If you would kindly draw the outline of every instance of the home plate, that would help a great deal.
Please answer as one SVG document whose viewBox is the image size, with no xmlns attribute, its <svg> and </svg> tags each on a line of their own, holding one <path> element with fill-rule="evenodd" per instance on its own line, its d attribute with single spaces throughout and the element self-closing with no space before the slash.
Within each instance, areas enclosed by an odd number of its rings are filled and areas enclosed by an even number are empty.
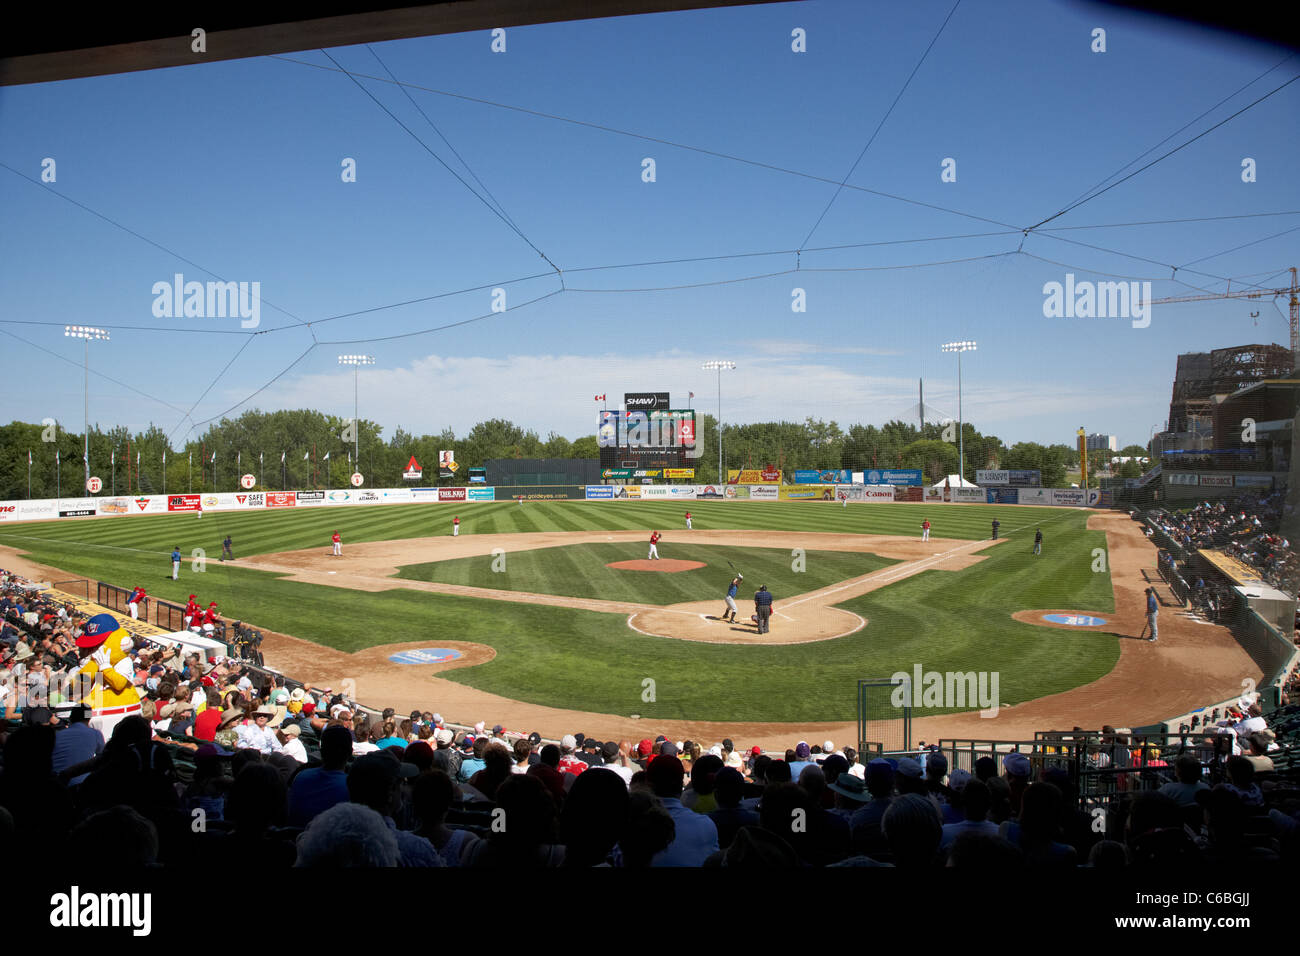
<svg viewBox="0 0 1300 956">
<path fill-rule="evenodd" d="M 328 574 L 333 575 L 337 573 L 338 572 L 333 571 L 329 571 Z"/>
</svg>

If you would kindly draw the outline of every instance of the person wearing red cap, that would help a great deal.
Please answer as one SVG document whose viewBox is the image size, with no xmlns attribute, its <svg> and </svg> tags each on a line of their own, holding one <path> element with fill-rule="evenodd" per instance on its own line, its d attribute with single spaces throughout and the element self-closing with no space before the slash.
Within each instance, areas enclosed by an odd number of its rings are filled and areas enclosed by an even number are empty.
<svg viewBox="0 0 1300 956">
<path fill-rule="evenodd" d="M 201 615 L 202 610 L 199 604 L 197 603 L 195 594 L 191 594 L 185 607 L 183 613 L 183 624 L 186 630 L 196 625 Z"/>
<path fill-rule="evenodd" d="M 460 524 L 460 520 L 458 516 L 455 516 L 452 523 L 453 527 L 453 536 L 458 536 Z"/>
<path fill-rule="evenodd" d="M 217 612 L 217 602 L 212 602 L 204 613 L 202 621 L 202 630 L 207 634 L 211 634 L 214 630 L 217 623 L 219 623 L 219 616 Z"/>
<path fill-rule="evenodd" d="M 332 534 L 333 553 L 332 551 L 333 556 L 341 556 L 342 552 L 342 546 L 340 533 L 336 530 Z"/>
</svg>

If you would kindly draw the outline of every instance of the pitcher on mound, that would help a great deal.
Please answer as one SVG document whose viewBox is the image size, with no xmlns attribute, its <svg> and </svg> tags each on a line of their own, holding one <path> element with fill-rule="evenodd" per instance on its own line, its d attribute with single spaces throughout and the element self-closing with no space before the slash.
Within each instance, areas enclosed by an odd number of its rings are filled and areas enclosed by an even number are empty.
<svg viewBox="0 0 1300 956">
<path fill-rule="evenodd" d="M 659 559 L 659 555 L 657 549 L 657 543 L 661 537 L 660 533 L 657 530 L 652 532 L 650 539 L 648 556 L 646 560 Z"/>
</svg>

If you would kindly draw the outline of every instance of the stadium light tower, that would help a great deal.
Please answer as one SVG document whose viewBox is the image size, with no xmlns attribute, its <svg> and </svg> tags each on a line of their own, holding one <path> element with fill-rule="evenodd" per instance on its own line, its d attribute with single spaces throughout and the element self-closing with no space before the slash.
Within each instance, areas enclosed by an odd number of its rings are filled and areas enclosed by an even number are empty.
<svg viewBox="0 0 1300 956">
<path fill-rule="evenodd" d="M 943 344 L 940 351 L 949 352 L 956 352 L 958 356 L 959 426 L 959 487 L 964 487 L 965 483 L 964 464 L 964 439 L 962 423 L 961 374 L 961 353 L 976 350 L 976 341 L 960 341 Z"/>
<path fill-rule="evenodd" d="M 339 365 L 352 365 L 354 369 L 354 417 L 353 421 L 354 439 L 354 469 L 360 469 L 359 454 L 358 384 L 359 370 L 360 365 L 373 365 L 376 361 L 374 357 L 367 355 L 350 354 L 338 356 Z"/>
<path fill-rule="evenodd" d="M 718 418 L 717 422 L 718 434 L 718 483 L 725 485 L 726 481 L 722 468 L 722 436 L 721 413 L 721 370 L 733 370 L 737 367 L 735 361 L 723 360 L 713 360 L 702 364 L 702 370 L 716 370 L 718 374 Z"/>
<path fill-rule="evenodd" d="M 84 472 L 84 489 L 89 493 L 90 470 L 89 465 L 88 442 L 89 433 L 88 424 L 88 348 L 90 339 L 109 341 L 110 336 L 108 331 L 97 327 L 65 325 L 65 337 L 82 338 L 84 343 L 84 383 L 85 429 L 83 454 Z"/>
</svg>

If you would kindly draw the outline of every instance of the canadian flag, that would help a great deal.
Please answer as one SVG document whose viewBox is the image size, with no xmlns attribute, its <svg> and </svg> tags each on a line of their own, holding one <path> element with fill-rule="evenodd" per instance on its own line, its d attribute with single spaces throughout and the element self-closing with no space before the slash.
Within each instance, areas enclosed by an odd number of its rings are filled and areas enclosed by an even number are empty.
<svg viewBox="0 0 1300 956">
<path fill-rule="evenodd" d="M 594 400 L 598 402 L 606 401 L 606 394 L 598 394 L 600 395 L 595 395 Z"/>
</svg>

